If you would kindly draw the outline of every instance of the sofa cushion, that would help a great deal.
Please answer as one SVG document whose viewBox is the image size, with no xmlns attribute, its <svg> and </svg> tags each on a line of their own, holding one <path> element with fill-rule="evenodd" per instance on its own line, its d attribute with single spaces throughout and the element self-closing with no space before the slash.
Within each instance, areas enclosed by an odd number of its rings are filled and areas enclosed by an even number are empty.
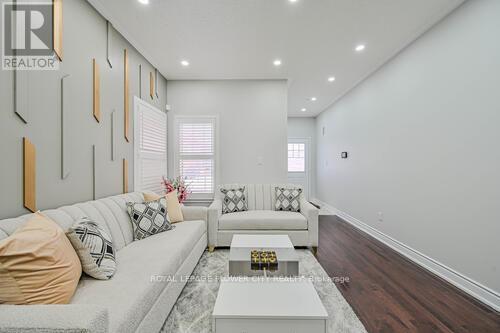
<svg viewBox="0 0 500 333">
<path fill-rule="evenodd" d="M 182 208 L 178 198 L 178 194 L 177 190 L 173 190 L 172 192 L 166 194 L 166 204 L 168 217 L 170 222 L 173 223 L 183 222 L 184 218 L 182 212 Z"/>
<path fill-rule="evenodd" d="M 178 283 L 162 278 L 157 279 L 155 276 L 167 277 L 175 274 L 190 253 L 194 245 L 206 232 L 206 221 L 187 221 L 180 224 L 169 232 L 160 233 L 143 240 L 134 242 L 117 252 L 117 270 L 113 278 L 109 280 L 97 280 L 89 278 L 83 278 L 80 283 L 71 303 L 76 304 L 93 304 L 105 307 L 109 310 L 110 332 L 130 332 L 135 331 L 141 321 L 150 310 L 160 294 L 168 283 Z"/>
<path fill-rule="evenodd" d="M 115 253 L 115 248 L 111 236 L 104 230 L 102 226 L 91 220 L 86 217 L 84 217 L 68 230 L 66 234 L 74 248 L 80 259 L 83 271 L 87 274 L 97 279 L 106 280 L 112 277 L 116 270 Z"/>
<path fill-rule="evenodd" d="M 147 202 L 131 202 L 127 203 L 127 209 L 133 226 L 134 234 L 134 240 L 140 240 L 165 231 L 171 230 L 172 227 L 167 218 L 166 201 L 165 197 L 158 200 Z"/>
<path fill-rule="evenodd" d="M 308 226 L 306 218 L 301 214 L 296 212 L 263 210 L 251 210 L 251 211 L 223 214 L 219 219 L 219 229 L 222 230 L 273 230 L 307 230 Z"/>
<path fill-rule="evenodd" d="M 222 202 L 222 214 L 237 212 L 247 211 L 248 209 L 245 193 L 245 187 L 240 188 L 232 189 L 219 189 L 224 195 Z"/>
<path fill-rule="evenodd" d="M 298 188 L 290 188 L 276 187 L 275 190 L 276 201 L 275 203 L 274 210 L 279 211 L 287 211 L 300 212 L 300 200 L 302 189 Z"/>
<path fill-rule="evenodd" d="M 80 261 L 70 242 L 59 225 L 40 213 L 35 213 L 27 223 L 16 231 L 9 237 L 0 242 L 0 303 L 11 304 L 67 304 L 73 296 L 82 272 Z"/>
</svg>

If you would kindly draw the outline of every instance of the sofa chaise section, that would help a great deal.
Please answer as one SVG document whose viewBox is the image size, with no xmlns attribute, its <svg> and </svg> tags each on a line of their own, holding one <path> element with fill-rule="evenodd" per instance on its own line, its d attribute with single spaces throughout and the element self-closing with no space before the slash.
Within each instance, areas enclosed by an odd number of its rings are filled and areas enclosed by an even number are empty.
<svg viewBox="0 0 500 333">
<path fill-rule="evenodd" d="M 175 229 L 137 241 L 133 241 L 131 222 L 126 211 L 126 201 L 143 201 L 143 193 L 136 192 L 102 199 L 42 212 L 59 224 L 63 229 L 67 229 L 80 217 L 87 216 L 99 223 L 111 234 L 116 248 L 117 271 L 111 280 L 96 280 L 83 275 L 70 305 L 0 305 L 0 332 L 121 332 L 158 332 L 161 328 L 186 283 L 185 277 L 191 274 L 207 246 L 207 209 L 202 207 L 182 207 L 185 222 L 175 224 Z M 0 221 L 0 240 L 11 234 L 29 218 L 29 214 L 18 218 Z"/>
</svg>

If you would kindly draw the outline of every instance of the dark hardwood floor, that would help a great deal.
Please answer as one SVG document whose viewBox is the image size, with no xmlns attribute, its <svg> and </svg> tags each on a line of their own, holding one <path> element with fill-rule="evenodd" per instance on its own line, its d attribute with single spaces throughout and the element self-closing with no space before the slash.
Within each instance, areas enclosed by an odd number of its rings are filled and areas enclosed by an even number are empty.
<svg viewBox="0 0 500 333">
<path fill-rule="evenodd" d="M 318 260 L 331 277 L 349 276 L 350 282 L 336 285 L 344 296 L 369 332 L 470 332 L 479 333 L 500 332 L 500 314 L 472 298 L 460 290 L 405 258 L 379 241 L 360 231 L 336 216 L 320 216 Z"/>
</svg>

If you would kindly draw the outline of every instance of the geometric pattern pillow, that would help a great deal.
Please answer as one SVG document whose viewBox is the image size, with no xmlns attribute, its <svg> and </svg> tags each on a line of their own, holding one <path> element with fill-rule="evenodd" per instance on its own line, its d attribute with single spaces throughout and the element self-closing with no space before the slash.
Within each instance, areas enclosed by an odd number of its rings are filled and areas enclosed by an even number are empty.
<svg viewBox="0 0 500 333">
<path fill-rule="evenodd" d="M 110 279 L 114 274 L 116 270 L 115 250 L 113 244 L 111 236 L 99 225 L 86 217 L 84 217 L 67 231 L 66 235 L 70 241 L 79 257 L 82 265 L 82 270 L 88 275 L 97 279 L 104 280 Z"/>
<path fill-rule="evenodd" d="M 170 230 L 173 228 L 168 219 L 167 218 L 166 201 L 164 197 L 161 199 L 149 202 L 140 203 L 128 202 L 127 205 L 127 210 L 132 222 L 134 240 L 140 240 L 159 233 Z"/>
<path fill-rule="evenodd" d="M 300 212 L 300 196 L 302 192 L 302 189 L 292 188 L 284 188 L 276 187 L 275 190 L 276 198 L 275 207 L 274 207 L 276 211 L 285 211 Z"/>
<path fill-rule="evenodd" d="M 235 189 L 219 189 L 224 194 L 224 198 L 222 201 L 222 214 L 237 212 L 245 211 L 249 210 L 244 192 L 246 187 Z"/>
</svg>

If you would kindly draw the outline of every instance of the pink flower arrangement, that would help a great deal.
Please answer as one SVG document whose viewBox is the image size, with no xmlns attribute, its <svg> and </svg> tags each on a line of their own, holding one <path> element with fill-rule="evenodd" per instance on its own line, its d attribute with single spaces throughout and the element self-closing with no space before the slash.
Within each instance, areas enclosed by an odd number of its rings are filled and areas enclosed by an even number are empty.
<svg viewBox="0 0 500 333">
<path fill-rule="evenodd" d="M 162 184 L 164 188 L 166 193 L 169 193 L 175 190 L 177 190 L 178 197 L 179 203 L 183 203 L 187 198 L 190 193 L 189 189 L 188 191 L 189 184 L 186 184 L 185 180 L 181 177 L 177 177 L 172 179 L 163 177 Z"/>
</svg>

